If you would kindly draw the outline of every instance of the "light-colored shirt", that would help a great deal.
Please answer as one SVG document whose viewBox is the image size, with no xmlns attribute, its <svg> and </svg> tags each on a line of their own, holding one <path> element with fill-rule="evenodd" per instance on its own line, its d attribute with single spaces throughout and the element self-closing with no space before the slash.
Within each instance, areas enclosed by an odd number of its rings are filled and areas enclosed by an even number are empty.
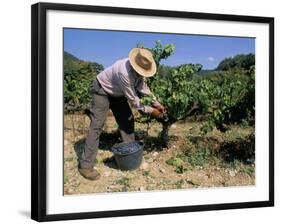
<svg viewBox="0 0 281 224">
<path fill-rule="evenodd" d="M 137 74 L 130 64 L 129 60 L 130 59 L 127 58 L 116 61 L 114 64 L 98 74 L 97 78 L 102 87 L 106 93 L 114 97 L 120 97 L 125 96 L 129 102 L 131 106 L 138 110 L 148 114 L 152 113 L 153 109 L 152 107 L 141 104 L 140 99 L 136 92 L 138 92 L 142 95 L 153 95 L 150 90 L 145 80 L 145 78 Z M 154 96 L 154 104 L 159 104 L 159 103 Z"/>
</svg>

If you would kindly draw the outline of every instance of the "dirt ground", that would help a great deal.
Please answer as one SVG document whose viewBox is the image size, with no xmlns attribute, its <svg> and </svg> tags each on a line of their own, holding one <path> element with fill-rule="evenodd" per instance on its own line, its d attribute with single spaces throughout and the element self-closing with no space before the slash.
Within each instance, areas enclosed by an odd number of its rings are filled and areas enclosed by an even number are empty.
<svg viewBox="0 0 281 224">
<path fill-rule="evenodd" d="M 158 123 L 153 124 L 148 133 L 151 141 L 144 149 L 143 161 L 141 167 L 132 171 L 122 171 L 118 170 L 112 156 L 110 149 L 113 144 L 119 142 L 120 138 L 114 134 L 117 127 L 115 120 L 112 116 L 108 116 L 101 140 L 95 168 L 101 173 L 101 178 L 96 181 L 90 181 L 83 178 L 79 173 L 77 169 L 77 158 L 83 149 L 89 121 L 87 117 L 79 115 L 72 116 L 67 114 L 64 121 L 65 125 L 64 138 L 64 194 L 68 195 L 73 194 L 78 194 L 106 192 L 144 191 L 174 189 L 238 186 L 255 185 L 255 167 L 254 162 L 247 164 L 235 160 L 234 162 L 228 163 L 223 162 L 218 159 L 206 165 L 187 166 L 182 172 L 177 172 L 176 167 L 166 162 L 171 159 L 182 153 L 183 147 L 188 147 L 187 140 L 187 136 L 193 137 L 198 136 L 199 126 L 200 122 L 191 122 L 177 123 L 172 126 L 169 133 L 171 137 L 168 147 L 161 150 L 153 145 L 161 128 Z M 223 135 L 218 131 L 215 130 L 207 136 L 204 140 L 208 144 L 218 145 L 226 141 L 231 141 L 242 137 L 250 133 L 251 129 L 233 126 L 232 130 Z M 136 123 L 136 133 L 142 134 L 145 129 L 145 125 Z"/>
</svg>

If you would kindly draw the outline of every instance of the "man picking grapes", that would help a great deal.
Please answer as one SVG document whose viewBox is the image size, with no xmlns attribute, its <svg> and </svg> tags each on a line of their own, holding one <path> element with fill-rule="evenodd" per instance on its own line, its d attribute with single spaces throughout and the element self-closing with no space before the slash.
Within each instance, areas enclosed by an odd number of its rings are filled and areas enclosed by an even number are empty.
<svg viewBox="0 0 281 224">
<path fill-rule="evenodd" d="M 79 161 L 78 169 L 81 175 L 85 178 L 91 180 L 97 180 L 100 176 L 99 172 L 93 168 L 96 157 L 99 144 L 99 138 L 107 116 L 107 112 L 111 109 L 114 116 L 118 124 L 123 142 L 130 142 L 135 140 L 134 129 L 134 118 L 129 104 L 143 114 L 151 114 L 153 117 L 158 118 L 162 116 L 166 109 L 154 98 L 152 105 L 152 107 L 143 105 L 141 104 L 139 96 L 152 95 L 150 90 L 145 81 L 145 78 L 154 76 L 157 68 L 152 53 L 148 50 L 140 48 L 133 48 L 129 54 L 129 58 L 118 60 L 111 66 L 102 71 L 92 83 L 92 104 L 90 116 L 91 122 L 88 134 L 86 140 L 85 148 Z"/>
</svg>

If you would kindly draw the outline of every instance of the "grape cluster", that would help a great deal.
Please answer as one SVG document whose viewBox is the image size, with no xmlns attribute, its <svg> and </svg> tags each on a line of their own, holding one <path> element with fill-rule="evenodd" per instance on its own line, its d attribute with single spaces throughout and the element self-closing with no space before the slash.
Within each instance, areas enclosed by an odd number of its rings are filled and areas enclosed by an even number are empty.
<svg viewBox="0 0 281 224">
<path fill-rule="evenodd" d="M 132 154 L 142 149 L 142 144 L 141 146 L 138 142 L 134 141 L 132 142 L 127 143 L 123 143 L 115 144 L 112 148 L 112 152 L 115 154 L 121 155 Z"/>
</svg>

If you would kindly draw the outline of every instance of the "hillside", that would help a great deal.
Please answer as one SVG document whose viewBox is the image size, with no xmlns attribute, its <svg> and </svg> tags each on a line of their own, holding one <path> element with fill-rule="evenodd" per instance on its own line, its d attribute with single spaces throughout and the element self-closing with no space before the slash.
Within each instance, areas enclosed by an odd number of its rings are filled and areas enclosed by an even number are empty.
<svg viewBox="0 0 281 224">
<path fill-rule="evenodd" d="M 80 59 L 79 59 L 73 55 L 65 51 L 64 52 L 64 60 L 69 61 L 73 60 L 80 61 Z"/>
</svg>

